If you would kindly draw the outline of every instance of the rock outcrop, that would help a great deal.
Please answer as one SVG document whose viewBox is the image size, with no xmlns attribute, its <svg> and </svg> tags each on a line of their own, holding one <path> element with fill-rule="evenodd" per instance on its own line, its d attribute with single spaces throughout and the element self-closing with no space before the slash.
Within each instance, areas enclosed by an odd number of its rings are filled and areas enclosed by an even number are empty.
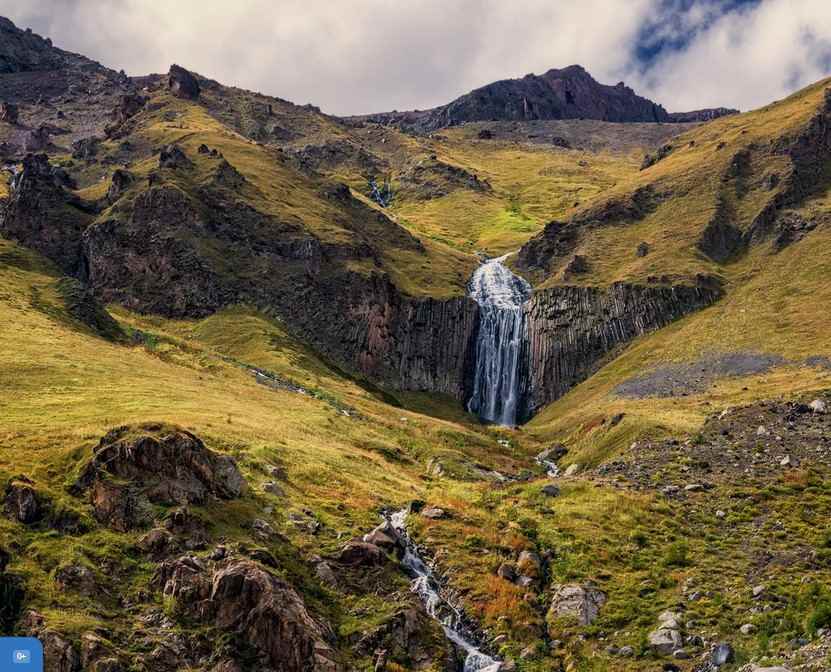
<svg viewBox="0 0 831 672">
<path fill-rule="evenodd" d="M 78 276 L 82 274 L 82 251 L 81 235 L 91 220 L 89 213 L 81 202 L 67 191 L 58 169 L 52 166 L 45 154 L 29 154 L 23 160 L 20 168 L 10 183 L 10 194 L 5 203 L 0 202 L 0 233 L 36 250 L 53 261 L 67 273 Z"/>
<path fill-rule="evenodd" d="M 257 650 L 266 666 L 287 672 L 335 672 L 340 669 L 333 647 L 334 635 L 330 627 L 310 613 L 299 593 L 289 584 L 272 574 L 257 563 L 249 560 L 231 559 L 213 564 L 188 555 L 161 564 L 154 578 L 154 584 L 168 597 L 176 601 L 177 614 L 205 623 L 210 623 L 222 631 L 237 635 Z"/>
<path fill-rule="evenodd" d="M 171 92 L 175 96 L 186 99 L 195 100 L 199 98 L 201 89 L 198 81 L 192 73 L 178 65 L 174 64 L 169 68 L 168 79 L 168 86 Z"/>
<path fill-rule="evenodd" d="M 171 506 L 179 504 L 204 504 L 208 498 L 233 499 L 241 496 L 247 486 L 233 459 L 210 451 L 196 435 L 176 427 L 158 423 L 115 428 L 102 438 L 72 489 L 75 494 L 89 492 L 94 514 L 99 521 L 119 531 L 124 531 L 149 521 L 148 503 Z"/>
<path fill-rule="evenodd" d="M 718 284 L 702 276 L 697 284 L 668 286 L 617 283 L 606 289 L 576 286 L 558 286 L 537 291 L 527 303 L 530 375 L 527 414 L 562 395 L 574 385 L 588 377 L 603 357 L 615 347 L 649 331 L 659 328 L 682 316 L 711 304 L 722 295 Z"/>
<path fill-rule="evenodd" d="M 585 69 L 577 64 L 561 69 L 552 69 L 541 75 L 530 74 L 518 79 L 500 80 L 474 90 L 443 106 L 424 111 L 380 113 L 363 117 L 368 120 L 386 124 L 394 124 L 406 129 L 427 132 L 472 121 L 513 121 L 571 119 L 593 119 L 615 122 L 691 122 L 706 121 L 738 111 L 720 108 L 670 114 L 660 105 L 638 95 L 621 81 L 613 86 L 598 83 Z"/>
</svg>

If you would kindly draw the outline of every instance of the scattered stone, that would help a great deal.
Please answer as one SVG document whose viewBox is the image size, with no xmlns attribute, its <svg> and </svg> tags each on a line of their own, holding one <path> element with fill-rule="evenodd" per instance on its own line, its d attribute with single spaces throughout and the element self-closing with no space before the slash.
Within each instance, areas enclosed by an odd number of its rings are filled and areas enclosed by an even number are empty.
<svg viewBox="0 0 831 672">
<path fill-rule="evenodd" d="M 660 628 L 648 634 L 648 641 L 653 650 L 659 655 L 670 655 L 675 651 L 682 648 L 683 642 L 682 636 L 678 630 Z"/>
<path fill-rule="evenodd" d="M 558 485 L 552 484 L 547 484 L 541 488 L 541 493 L 548 497 L 556 497 L 560 495 L 560 489 Z"/>
<path fill-rule="evenodd" d="M 97 580 L 93 572 L 88 568 L 82 565 L 73 564 L 60 567 L 55 574 L 55 581 L 60 591 L 73 590 L 85 596 L 93 596 L 99 592 Z"/>
<path fill-rule="evenodd" d="M 426 518 L 435 520 L 444 519 L 449 517 L 447 513 L 444 509 L 437 507 L 431 506 L 427 506 L 421 510 L 420 515 Z"/>
<path fill-rule="evenodd" d="M 825 414 L 827 411 L 827 405 L 825 401 L 820 399 L 816 399 L 809 403 L 810 408 L 814 413 L 821 414 Z"/>
<path fill-rule="evenodd" d="M 649 244 L 645 242 L 641 242 L 637 247 L 636 252 L 636 257 L 646 257 L 650 250 Z"/>
<path fill-rule="evenodd" d="M 601 608 L 606 600 L 606 595 L 601 591 L 591 585 L 566 584 L 556 586 L 548 614 L 550 619 L 564 617 L 576 619 L 577 623 L 583 626 L 591 624 L 597 617 Z"/>
<path fill-rule="evenodd" d="M 517 575 L 515 566 L 512 563 L 504 562 L 501 563 L 496 572 L 499 577 L 509 582 L 513 583 L 517 580 Z"/>
<path fill-rule="evenodd" d="M 361 541 L 353 541 L 346 544 L 341 550 L 337 559 L 339 563 L 352 566 L 379 566 L 384 564 L 389 560 L 381 548 L 373 544 Z"/>
<path fill-rule="evenodd" d="M 766 436 L 770 433 L 769 432 L 765 426 L 760 425 L 757 429 L 756 434 L 758 436 Z"/>
<path fill-rule="evenodd" d="M 726 516 L 726 512 L 722 510 L 717 510 L 715 513 L 716 518 L 720 519 L 724 519 Z"/>
<path fill-rule="evenodd" d="M 484 140 L 488 140 L 493 139 L 493 132 L 488 129 L 481 129 L 477 135 L 478 139 Z"/>
<path fill-rule="evenodd" d="M 797 466 L 797 461 L 789 455 L 784 456 L 780 462 L 780 466 L 787 467 L 793 467 Z"/>
<path fill-rule="evenodd" d="M 705 485 L 698 483 L 693 483 L 685 485 L 684 490 L 687 492 L 701 492 L 705 490 Z"/>
<path fill-rule="evenodd" d="M 762 585 L 757 585 L 752 588 L 752 595 L 755 600 L 760 597 L 766 592 L 766 587 Z"/>
<path fill-rule="evenodd" d="M 682 648 L 674 650 L 672 654 L 673 658 L 681 660 L 685 660 L 690 658 L 690 655 L 685 649 Z"/>
<path fill-rule="evenodd" d="M 578 463 L 573 463 L 565 470 L 564 475 L 567 477 L 573 476 L 579 473 L 581 469 L 581 465 Z"/>
<path fill-rule="evenodd" d="M 626 646 L 621 647 L 618 652 L 618 656 L 628 658 L 634 656 L 634 648 L 628 645 L 624 645 Z"/>
<path fill-rule="evenodd" d="M 719 643 L 714 649 L 710 657 L 712 664 L 718 668 L 733 662 L 735 658 L 734 648 L 728 643 Z"/>
<path fill-rule="evenodd" d="M 739 629 L 742 634 L 747 636 L 753 634 L 756 630 L 755 624 L 747 623 L 742 625 Z"/>
<path fill-rule="evenodd" d="M 188 168 L 193 165 L 181 148 L 176 145 L 171 144 L 162 149 L 159 156 L 159 168 L 169 168 L 173 169 L 184 168 Z"/>
</svg>

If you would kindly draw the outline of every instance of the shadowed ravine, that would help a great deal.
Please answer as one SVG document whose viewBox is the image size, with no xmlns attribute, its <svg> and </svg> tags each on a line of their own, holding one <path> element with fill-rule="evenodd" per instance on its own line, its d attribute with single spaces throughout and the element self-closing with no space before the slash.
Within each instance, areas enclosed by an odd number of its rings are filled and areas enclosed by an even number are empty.
<svg viewBox="0 0 831 672">
<path fill-rule="evenodd" d="M 523 305 L 531 295 L 531 286 L 523 279 L 511 272 L 503 263 L 508 255 L 486 261 L 475 271 L 469 284 L 469 292 L 480 308 L 480 323 L 475 345 L 474 376 L 472 393 L 467 403 L 467 409 L 485 421 L 510 426 L 516 425 L 518 416 L 522 413 L 524 394 L 527 383 L 527 318 Z"/>
</svg>

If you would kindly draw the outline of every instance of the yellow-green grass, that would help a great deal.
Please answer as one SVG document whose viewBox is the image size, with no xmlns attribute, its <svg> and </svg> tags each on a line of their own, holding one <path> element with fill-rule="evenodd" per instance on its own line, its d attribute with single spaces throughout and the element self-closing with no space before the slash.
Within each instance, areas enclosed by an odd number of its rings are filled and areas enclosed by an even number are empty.
<svg viewBox="0 0 831 672">
<path fill-rule="evenodd" d="M 762 177 L 775 172 L 783 179 L 790 169 L 788 158 L 769 151 L 770 144 L 781 138 L 794 138 L 824 104 L 824 92 L 830 80 L 824 80 L 801 91 L 784 100 L 745 114 L 727 116 L 685 132 L 671 140 L 674 149 L 669 156 L 643 171 L 636 171 L 604 192 L 601 198 L 588 202 L 586 208 L 606 198 L 624 198 L 640 187 L 652 187 L 658 196 L 658 206 L 641 221 L 597 228 L 588 233 L 574 252 L 586 258 L 591 273 L 566 279 L 568 283 L 603 285 L 622 280 L 642 281 L 650 276 L 690 277 L 699 272 L 718 273 L 729 277 L 741 277 L 746 271 L 746 264 L 717 266 L 698 250 L 697 243 L 704 229 L 715 213 L 720 198 L 725 201 L 733 224 L 744 231 L 776 192 L 765 189 Z M 750 147 L 751 182 L 746 190 L 740 189 L 734 179 L 723 179 L 737 153 Z M 560 269 L 552 269 L 553 273 L 540 286 L 546 286 L 565 282 Z M 651 251 L 644 257 L 636 257 L 635 252 L 639 242 L 648 242 Z M 777 189 L 783 189 L 784 178 Z"/>
<path fill-rule="evenodd" d="M 775 255 L 769 245 L 759 246 L 737 267 L 722 299 L 710 307 L 636 340 L 619 356 L 586 381 L 543 410 L 527 427 L 528 431 L 547 438 L 567 436 L 581 448 L 572 459 L 594 461 L 606 456 L 610 450 L 623 448 L 641 432 L 654 427 L 664 432 L 694 432 L 708 414 L 729 406 L 775 396 L 796 394 L 831 387 L 831 372 L 823 368 L 803 365 L 810 356 L 831 356 L 831 315 L 818 307 L 831 300 L 831 263 L 822 250 L 831 248 L 831 231 L 821 228 Z M 731 378 L 718 381 L 713 389 L 679 398 L 633 400 L 616 396 L 613 389 L 622 382 L 670 362 L 693 362 L 707 356 L 727 352 L 755 352 L 779 355 L 792 364 L 750 379 Z M 621 424 L 608 431 L 594 421 L 622 412 L 628 414 Z"/>
<path fill-rule="evenodd" d="M 417 233 L 449 244 L 465 251 L 482 251 L 492 255 L 504 253 L 518 248 L 552 219 L 564 219 L 575 210 L 575 205 L 590 201 L 638 171 L 636 157 L 512 145 L 505 143 L 471 143 L 437 140 L 433 147 L 439 160 L 461 167 L 489 183 L 493 191 L 482 192 L 459 188 L 442 197 L 430 200 L 393 201 L 392 210 Z"/>
</svg>

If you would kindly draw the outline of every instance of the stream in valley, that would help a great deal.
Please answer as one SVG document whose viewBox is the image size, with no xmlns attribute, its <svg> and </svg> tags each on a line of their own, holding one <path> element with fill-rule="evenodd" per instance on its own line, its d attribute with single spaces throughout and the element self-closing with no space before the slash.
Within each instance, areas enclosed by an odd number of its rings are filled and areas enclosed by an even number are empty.
<svg viewBox="0 0 831 672">
<path fill-rule="evenodd" d="M 501 666 L 500 662 L 484 653 L 475 644 L 469 628 L 465 626 L 461 612 L 441 596 L 440 584 L 430 567 L 421 556 L 417 547 L 407 533 L 406 526 L 407 508 L 390 515 L 389 522 L 405 548 L 401 564 L 413 578 L 412 589 L 421 599 L 429 615 L 441 624 L 447 637 L 465 656 L 463 672 L 498 672 Z"/>
</svg>

